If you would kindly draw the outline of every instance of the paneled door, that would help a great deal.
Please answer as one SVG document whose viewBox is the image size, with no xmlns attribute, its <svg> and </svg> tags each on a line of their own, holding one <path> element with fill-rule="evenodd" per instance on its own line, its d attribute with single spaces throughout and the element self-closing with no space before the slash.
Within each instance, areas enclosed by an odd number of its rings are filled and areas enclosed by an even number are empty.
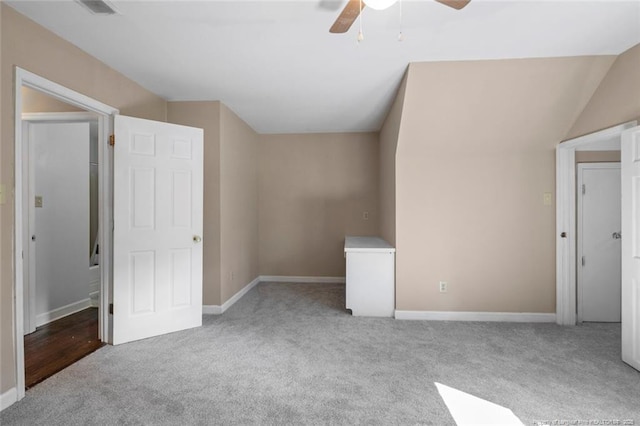
<svg viewBox="0 0 640 426">
<path fill-rule="evenodd" d="M 622 360 L 640 371 L 640 127 L 636 127 L 623 133 L 621 149 L 622 201 L 622 303 L 621 307 L 622 331 Z"/>
<path fill-rule="evenodd" d="M 578 322 L 620 322 L 621 292 L 621 184 L 620 163 L 584 163 L 578 165 L 578 264 L 577 268 Z"/>
<path fill-rule="evenodd" d="M 199 326 L 202 324 L 202 248 L 203 210 L 203 130 L 189 127 L 122 116 L 115 116 L 114 177 L 113 328 L 113 344 L 119 344 Z"/>
</svg>

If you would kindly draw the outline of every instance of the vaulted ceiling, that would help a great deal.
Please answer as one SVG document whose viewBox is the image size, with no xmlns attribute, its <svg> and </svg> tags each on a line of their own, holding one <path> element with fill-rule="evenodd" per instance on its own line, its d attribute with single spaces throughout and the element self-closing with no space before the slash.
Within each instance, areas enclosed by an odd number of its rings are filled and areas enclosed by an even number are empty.
<svg viewBox="0 0 640 426">
<path fill-rule="evenodd" d="M 376 131 L 380 128 L 408 63 L 412 62 L 594 55 L 616 55 L 640 42 L 640 0 L 579 1 L 503 1 L 473 0 L 467 7 L 458 11 L 430 0 L 405 0 L 381 12 L 366 7 L 362 14 L 363 42 L 357 43 L 358 21 L 346 34 L 330 34 L 328 30 L 346 2 L 326 0 L 254 1 L 145 1 L 111 0 L 119 14 L 112 16 L 93 15 L 75 1 L 7 1 L 10 6 L 167 100 L 221 100 L 260 133 Z M 400 42 L 397 36 L 402 29 L 404 40 Z"/>
</svg>

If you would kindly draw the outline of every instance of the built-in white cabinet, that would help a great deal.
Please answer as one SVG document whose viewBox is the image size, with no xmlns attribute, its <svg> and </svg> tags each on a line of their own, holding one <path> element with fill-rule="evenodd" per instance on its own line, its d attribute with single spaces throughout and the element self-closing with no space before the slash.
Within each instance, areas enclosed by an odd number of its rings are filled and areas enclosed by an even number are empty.
<svg viewBox="0 0 640 426">
<path fill-rule="evenodd" d="M 346 236 L 344 249 L 346 260 L 346 308 L 351 310 L 353 316 L 364 316 L 393 317 L 395 308 L 395 248 L 383 239 L 376 237 L 364 237 Z"/>
</svg>

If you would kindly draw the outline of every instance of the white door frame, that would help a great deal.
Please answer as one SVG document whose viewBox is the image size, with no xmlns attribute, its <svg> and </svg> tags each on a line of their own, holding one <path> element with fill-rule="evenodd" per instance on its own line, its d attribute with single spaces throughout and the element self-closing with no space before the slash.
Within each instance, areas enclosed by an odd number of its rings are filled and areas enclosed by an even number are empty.
<svg viewBox="0 0 640 426">
<path fill-rule="evenodd" d="M 619 162 L 594 162 L 592 163 L 581 163 L 577 165 L 577 185 L 576 187 L 579 191 L 583 184 L 583 173 L 585 169 L 592 170 L 602 169 L 616 170 L 621 171 L 621 166 Z M 577 242 L 577 255 L 576 259 L 580 259 L 584 256 L 582 240 L 583 238 L 583 228 L 584 198 L 581 196 L 577 204 L 577 226 L 576 230 Z M 577 274 L 577 318 L 576 323 L 582 323 L 583 319 L 583 304 L 581 303 L 583 295 L 583 290 L 580 285 L 583 281 L 584 270 L 578 264 L 576 268 Z M 621 199 L 618 199 L 618 203 L 621 203 Z"/>
<path fill-rule="evenodd" d="M 24 132 L 29 132 L 28 123 L 81 123 L 86 122 L 97 123 L 98 119 L 97 115 L 93 113 L 82 111 L 77 112 L 29 113 L 22 113 L 23 158 L 22 163 L 23 171 L 32 165 L 31 158 L 33 153 L 29 134 Z M 25 248 L 23 255 L 23 264 L 25 268 L 23 279 L 23 298 L 29 301 L 24 305 L 25 311 L 25 322 L 23 326 L 23 333 L 35 331 L 36 325 L 35 291 L 35 282 L 34 278 L 35 270 L 35 255 L 33 247 Z M 25 242 L 28 243 L 28 236 L 27 231 L 31 234 L 30 228 L 33 224 L 35 219 L 34 212 L 29 210 L 28 206 L 29 202 L 24 201 L 30 199 L 25 195 L 30 193 L 34 189 L 33 176 L 33 168 L 28 171 L 29 177 L 27 186 L 22 181 L 23 191 L 23 222 L 25 227 L 23 234 L 23 239 L 26 236 Z"/>
<path fill-rule="evenodd" d="M 623 131 L 636 126 L 637 121 L 632 121 L 584 136 L 562 142 L 556 148 L 556 293 L 556 322 L 561 325 L 575 325 L 577 320 L 576 305 L 576 250 L 577 246 L 576 231 L 576 170 L 575 151 L 603 151 L 620 150 L 621 136 Z"/>
<path fill-rule="evenodd" d="M 101 228 L 100 239 L 102 244 L 100 256 L 101 272 L 101 293 L 99 327 L 99 332 L 103 341 L 109 338 L 108 307 L 112 274 L 111 270 L 112 266 L 112 154 L 107 143 L 112 127 L 111 116 L 120 112 L 116 109 L 23 69 L 15 66 L 14 107 L 15 125 L 14 151 L 15 156 L 14 169 L 15 188 L 14 209 L 14 283 L 14 352 L 15 358 L 17 401 L 25 396 L 24 343 L 24 310 L 23 240 L 26 224 L 23 208 L 22 107 L 22 87 L 29 87 L 61 101 L 98 115 L 99 132 L 98 136 L 99 176 L 99 223 L 104 224 Z"/>
</svg>

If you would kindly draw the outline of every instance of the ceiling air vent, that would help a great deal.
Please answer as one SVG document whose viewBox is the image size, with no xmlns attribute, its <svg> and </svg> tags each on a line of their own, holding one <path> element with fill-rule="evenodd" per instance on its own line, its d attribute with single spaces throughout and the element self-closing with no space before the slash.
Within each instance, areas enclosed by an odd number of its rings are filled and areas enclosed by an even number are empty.
<svg viewBox="0 0 640 426">
<path fill-rule="evenodd" d="M 75 1 L 88 9 L 91 13 L 101 15 L 113 15 L 118 13 L 113 6 L 108 2 L 104 0 L 77 0 Z"/>
</svg>

